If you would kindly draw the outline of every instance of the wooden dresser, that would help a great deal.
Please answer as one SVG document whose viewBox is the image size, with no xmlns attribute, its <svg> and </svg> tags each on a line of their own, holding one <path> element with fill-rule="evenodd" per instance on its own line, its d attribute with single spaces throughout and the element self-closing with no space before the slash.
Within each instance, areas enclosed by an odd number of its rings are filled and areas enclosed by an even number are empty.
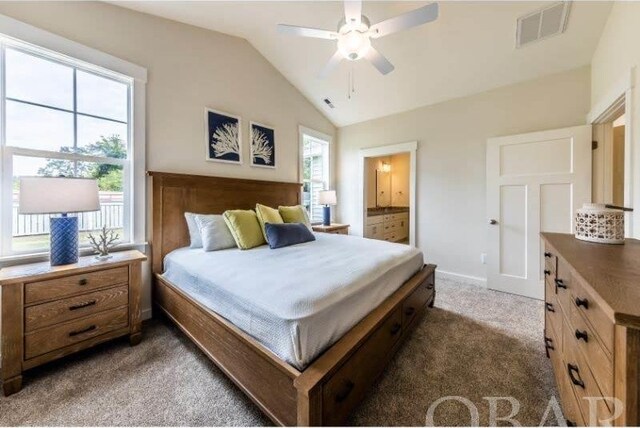
<svg viewBox="0 0 640 428">
<path fill-rule="evenodd" d="M 577 240 L 572 235 L 543 233 L 545 268 L 545 347 L 552 364 L 563 410 L 568 424 L 634 426 L 639 425 L 640 353 L 640 241 L 628 239 L 624 245 L 611 245 L 590 243 Z"/>
<path fill-rule="evenodd" d="M 140 342 L 141 336 L 140 300 L 141 296 L 141 263 L 147 258 L 138 251 L 115 252 L 107 261 L 100 261 L 92 256 L 80 258 L 77 264 L 53 267 L 47 262 L 10 267 L 0 270 L 1 316 L 0 330 L 1 334 L 2 356 L 1 378 L 5 395 L 16 393 L 21 389 L 23 371 L 64 356 L 120 336 L 129 335 L 132 346 Z"/>
</svg>

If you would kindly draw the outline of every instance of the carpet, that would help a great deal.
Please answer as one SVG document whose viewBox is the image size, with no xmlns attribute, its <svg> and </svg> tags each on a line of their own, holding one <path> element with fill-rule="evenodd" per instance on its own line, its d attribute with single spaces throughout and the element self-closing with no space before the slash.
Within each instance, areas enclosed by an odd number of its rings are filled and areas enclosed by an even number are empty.
<svg viewBox="0 0 640 428">
<path fill-rule="evenodd" d="M 507 416 L 512 409 L 510 401 L 485 397 L 512 397 L 521 405 L 515 419 L 524 426 L 539 425 L 551 398 L 557 399 L 550 362 L 545 356 L 543 342 L 543 302 L 440 279 L 435 307 L 421 321 L 362 403 L 352 414 L 350 423 L 354 425 L 425 426 L 428 408 L 441 397 L 456 396 L 464 399 L 446 400 L 435 408 L 432 419 L 437 425 L 463 426 L 471 424 L 470 402 L 476 410 L 481 425 L 488 425 L 492 401 L 496 402 L 497 416 Z M 9 397 L 0 397 L 0 425 L 110 425 L 123 426 L 196 425 L 270 425 L 271 421 L 178 330 L 163 318 L 145 323 L 143 342 L 131 348 L 126 340 L 118 340 L 30 371 L 25 375 L 23 391 Z M 556 424 L 552 416 L 544 424 Z"/>
</svg>

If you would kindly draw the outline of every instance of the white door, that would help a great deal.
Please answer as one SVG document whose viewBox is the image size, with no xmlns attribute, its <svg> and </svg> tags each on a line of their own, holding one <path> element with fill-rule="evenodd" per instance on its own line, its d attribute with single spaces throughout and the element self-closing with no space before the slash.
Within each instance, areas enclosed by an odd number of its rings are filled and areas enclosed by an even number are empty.
<svg viewBox="0 0 640 428">
<path fill-rule="evenodd" d="M 575 210 L 591 200 L 591 126 L 576 127 L 488 139 L 487 145 L 487 174 L 488 252 L 488 288 L 540 299 L 544 296 L 543 258 L 540 232 L 572 233 Z"/>
</svg>

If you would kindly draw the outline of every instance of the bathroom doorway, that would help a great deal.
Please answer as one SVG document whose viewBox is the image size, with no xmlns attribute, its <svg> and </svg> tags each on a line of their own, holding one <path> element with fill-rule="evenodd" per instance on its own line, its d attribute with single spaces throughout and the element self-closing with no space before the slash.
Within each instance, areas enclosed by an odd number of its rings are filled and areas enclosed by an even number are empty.
<svg viewBox="0 0 640 428">
<path fill-rule="evenodd" d="M 415 151 L 417 147 L 417 142 L 361 150 L 361 155 L 363 194 L 363 231 L 362 235 L 366 238 L 375 239 L 415 246 Z"/>
</svg>

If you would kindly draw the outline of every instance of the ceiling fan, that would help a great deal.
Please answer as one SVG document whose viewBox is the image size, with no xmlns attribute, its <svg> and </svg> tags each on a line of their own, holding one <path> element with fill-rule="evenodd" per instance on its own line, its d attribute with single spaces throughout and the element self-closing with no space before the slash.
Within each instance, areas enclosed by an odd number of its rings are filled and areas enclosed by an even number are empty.
<svg viewBox="0 0 640 428">
<path fill-rule="evenodd" d="M 298 36 L 333 40 L 337 40 L 337 51 L 319 73 L 319 78 L 326 78 L 337 66 L 344 59 L 355 61 L 365 57 L 383 76 L 394 70 L 394 66 L 371 45 L 371 39 L 375 39 L 436 20 L 438 16 L 438 3 L 432 3 L 417 9 L 372 25 L 366 16 L 362 15 L 362 0 L 344 0 L 345 17 L 340 20 L 337 27 L 337 31 L 303 27 L 284 24 L 278 24 L 279 33 Z"/>
</svg>

